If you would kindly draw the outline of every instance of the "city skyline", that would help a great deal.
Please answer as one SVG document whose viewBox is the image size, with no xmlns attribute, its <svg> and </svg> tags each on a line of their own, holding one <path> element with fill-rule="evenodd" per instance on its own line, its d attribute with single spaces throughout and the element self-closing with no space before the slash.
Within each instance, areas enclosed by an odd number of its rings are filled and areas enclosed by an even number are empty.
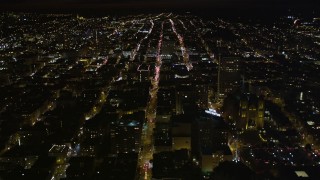
<svg viewBox="0 0 320 180">
<path fill-rule="evenodd" d="M 137 180 L 167 179 L 180 180 L 229 180 L 246 179 L 271 180 L 320 179 L 320 15 L 315 1 L 259 1 L 247 0 L 185 1 L 179 0 L 151 1 L 80 0 L 54 1 L 26 0 L 4 1 L 0 3 L 0 122 L 0 179 L 10 180 L 23 179 L 44 180 L 94 179 Z"/>
<path fill-rule="evenodd" d="M 319 7 L 319 2 L 315 0 L 309 0 L 305 1 L 301 0 L 263 0 L 259 1 L 253 0 L 199 0 L 201 1 L 193 0 L 164 0 L 160 1 L 146 0 L 104 0 L 59 0 L 55 1 L 51 0 L 16 0 L 12 1 L 8 0 L 4 0 L 0 2 L 1 6 L 8 7 L 14 9 L 35 9 L 44 8 L 48 9 L 67 8 L 73 9 L 82 8 L 99 8 L 97 9 L 106 8 L 108 9 L 111 8 L 128 9 L 133 8 L 179 8 L 181 9 L 186 8 L 192 9 L 199 8 L 264 8 L 279 8 L 283 9 L 287 8 L 298 9 L 304 9 L 302 10 L 310 9 L 317 10 Z"/>
</svg>

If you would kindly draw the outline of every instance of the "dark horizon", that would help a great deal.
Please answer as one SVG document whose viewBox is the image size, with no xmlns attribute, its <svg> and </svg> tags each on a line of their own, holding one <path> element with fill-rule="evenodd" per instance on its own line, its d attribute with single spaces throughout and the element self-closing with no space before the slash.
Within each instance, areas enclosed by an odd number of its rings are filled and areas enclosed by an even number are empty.
<svg viewBox="0 0 320 180">
<path fill-rule="evenodd" d="M 55 3 L 51 0 L 12 0 L 1 0 L 0 7 L 0 129 L 0 179 L 130 179 L 178 179 L 210 180 L 221 179 L 299 179 L 303 177 L 320 180 L 320 32 L 319 6 L 291 4 L 284 4 L 289 0 L 281 0 L 274 4 L 266 0 L 260 4 L 251 0 L 213 0 L 199 0 L 204 3 L 188 0 L 180 5 L 181 0 L 164 0 L 157 4 L 154 0 L 141 0 L 137 1 L 121 0 L 117 3 L 113 0 L 94 0 L 93 4 L 85 0 L 59 0 Z"/>
<path fill-rule="evenodd" d="M 304 17 L 313 17 L 320 16 L 320 11 L 317 10 L 317 8 L 283 8 L 279 7 L 275 8 L 270 7 L 266 8 L 261 8 L 249 7 L 245 8 L 233 7 L 211 7 L 189 8 L 176 8 L 172 7 L 164 8 L 133 8 L 125 7 L 113 8 L 109 6 L 105 6 L 95 7 L 86 6 L 74 8 L 70 7 L 58 8 L 49 8 L 45 7 L 39 8 L 32 7 L 28 8 L 8 7 L 4 7 L 0 6 L 0 12 L 32 13 L 49 14 L 53 13 L 74 14 L 80 14 L 86 16 L 95 16 L 116 15 L 123 16 L 121 15 L 148 14 L 160 13 L 164 12 L 167 13 L 172 12 L 180 14 L 183 14 L 187 12 L 198 15 L 202 17 L 228 17 L 232 18 L 237 17 L 245 17 L 255 19 L 255 18 L 272 19 L 276 17 L 283 16 L 292 15 Z"/>
<path fill-rule="evenodd" d="M 271 15 L 274 13 L 283 13 L 283 11 L 291 10 L 306 13 L 316 13 L 319 9 L 320 3 L 314 0 L 308 0 L 304 1 L 300 0 L 295 0 L 291 1 L 287 0 L 264 0 L 260 1 L 250 0 L 225 0 L 227 1 L 219 0 L 189 0 L 185 1 L 181 0 L 166 0 L 162 1 L 146 0 L 140 0 L 136 1 L 130 0 L 121 0 L 117 1 L 111 0 L 95 0 L 91 1 L 87 0 L 55 0 L 57 1 L 49 0 L 15 0 L 13 1 L 5 0 L 0 1 L 0 11 L 36 11 L 59 12 L 83 12 L 95 10 L 95 12 L 102 12 L 106 10 L 111 11 L 133 11 L 156 12 L 167 10 L 188 10 L 199 11 L 204 10 L 208 11 L 223 10 L 224 13 L 231 13 L 235 10 L 240 13 L 249 13 L 246 11 L 262 11 Z"/>
</svg>

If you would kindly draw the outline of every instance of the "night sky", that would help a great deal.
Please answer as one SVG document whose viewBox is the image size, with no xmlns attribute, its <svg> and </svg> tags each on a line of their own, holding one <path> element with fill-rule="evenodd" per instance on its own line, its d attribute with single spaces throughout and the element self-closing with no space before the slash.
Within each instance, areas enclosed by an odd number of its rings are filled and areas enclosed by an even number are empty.
<svg viewBox="0 0 320 180">
<path fill-rule="evenodd" d="M 294 6 L 308 6 L 319 5 L 318 0 L 0 0 L 0 3 L 3 4 L 15 5 L 20 4 L 46 5 L 50 4 L 51 5 L 57 4 L 66 6 L 71 5 L 79 5 L 83 4 L 98 5 L 114 5 L 112 6 L 133 5 L 133 6 L 140 5 L 153 6 L 162 5 L 170 7 L 171 6 L 187 6 L 191 5 L 196 6 L 201 6 L 205 7 L 209 5 L 210 6 L 237 6 L 241 5 L 248 6 L 289 6 L 287 7 Z"/>
<path fill-rule="evenodd" d="M 289 9 L 287 8 L 300 9 L 308 9 L 316 10 L 320 9 L 320 0 L 0 0 L 0 9 L 68 9 L 95 9 L 136 9 L 153 9 L 170 8 L 181 9 L 186 8 L 190 9 L 213 8 L 234 8 L 238 9 L 253 8 L 261 8 L 259 9 L 268 8 L 282 8 Z"/>
</svg>

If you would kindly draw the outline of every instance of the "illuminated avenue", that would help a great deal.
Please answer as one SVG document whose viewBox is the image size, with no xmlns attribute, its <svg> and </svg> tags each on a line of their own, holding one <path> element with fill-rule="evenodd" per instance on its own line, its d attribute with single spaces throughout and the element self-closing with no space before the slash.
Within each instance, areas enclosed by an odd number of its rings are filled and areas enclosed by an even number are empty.
<svg viewBox="0 0 320 180">
<path fill-rule="evenodd" d="M 256 20 L 241 18 L 229 19 L 201 17 L 187 13 L 180 14 L 170 13 L 93 17 L 76 14 L 1 13 L 0 55 L 0 179 L 122 179 L 131 180 L 172 179 L 246 179 L 296 179 L 300 177 L 320 179 L 320 103 L 320 59 L 319 18 L 304 18 L 292 15 L 280 17 L 271 21 Z"/>
</svg>

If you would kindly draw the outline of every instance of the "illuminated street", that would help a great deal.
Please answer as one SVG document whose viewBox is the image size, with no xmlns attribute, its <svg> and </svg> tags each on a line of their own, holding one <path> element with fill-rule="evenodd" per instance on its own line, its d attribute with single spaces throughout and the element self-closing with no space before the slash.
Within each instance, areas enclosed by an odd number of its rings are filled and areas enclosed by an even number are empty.
<svg viewBox="0 0 320 180">
<path fill-rule="evenodd" d="M 186 68 L 187 66 L 188 71 L 192 70 L 193 66 L 192 67 L 192 63 L 189 62 L 189 53 L 188 55 L 187 50 L 184 44 L 184 41 L 182 36 L 178 33 L 177 32 L 175 26 L 175 25 L 172 19 L 169 19 L 170 23 L 171 23 L 173 32 L 174 32 L 178 39 L 179 40 L 181 52 L 183 57 L 183 63 L 184 61 Z"/>
<path fill-rule="evenodd" d="M 320 60 L 320 20 L 318 11 L 312 10 L 298 13 L 295 8 L 277 14 L 274 10 L 269 17 L 262 11 L 257 13 L 246 8 L 224 12 L 218 7 L 201 9 L 202 3 L 215 3 L 208 0 L 194 3 L 170 1 L 157 2 L 144 0 L 133 3 L 126 0 L 113 3 L 102 0 L 85 3 L 90 0 L 72 1 L 60 1 L 50 4 L 51 0 L 45 0 L 41 6 L 36 0 L 26 4 L 16 0 L 21 10 L 26 5 L 31 8 L 59 5 L 59 11 L 52 12 L 45 8 L 35 12 L 3 11 L 0 15 L 0 133 L 0 179 L 8 180 L 25 179 L 48 179 L 52 180 L 85 179 L 146 180 L 173 179 L 177 180 L 256 179 L 320 179 Z M 168 2 L 176 8 L 162 10 Z M 152 4 L 156 9 L 142 10 Z M 67 9 L 74 6 L 81 8 L 73 11 Z M 0 9 L 9 5 L 0 3 Z M 193 7 L 187 11 L 181 7 Z"/>
<path fill-rule="evenodd" d="M 157 48 L 156 65 L 154 75 L 154 77 L 151 82 L 152 86 L 150 90 L 150 100 L 147 107 L 146 114 L 147 118 L 147 122 L 145 122 L 147 128 L 142 132 L 142 138 L 141 143 L 142 141 L 141 151 L 139 154 L 139 160 L 138 167 L 141 168 L 140 171 L 140 179 L 151 179 L 152 177 L 152 169 L 150 160 L 152 160 L 154 151 L 153 138 L 153 130 L 155 127 L 156 110 L 157 102 L 157 97 L 158 87 L 160 79 L 161 63 L 161 52 L 163 33 L 163 21 L 161 25 L 160 35 Z"/>
</svg>

